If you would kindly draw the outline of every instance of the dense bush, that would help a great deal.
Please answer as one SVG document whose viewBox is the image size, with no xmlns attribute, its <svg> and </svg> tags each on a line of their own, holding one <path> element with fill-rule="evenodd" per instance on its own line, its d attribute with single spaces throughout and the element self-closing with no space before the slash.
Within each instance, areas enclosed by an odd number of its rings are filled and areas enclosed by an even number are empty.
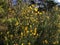
<svg viewBox="0 0 60 45">
<path fill-rule="evenodd" d="M 54 9 L 50 11 L 48 11 L 44 12 L 46 11 L 39 12 L 37 7 L 36 9 L 35 6 L 36 5 L 27 6 L 29 5 L 22 2 L 19 0 L 18 4 L 20 4 L 12 7 L 8 7 L 8 5 L 6 6 L 7 8 L 8 9 L 4 8 L 0 8 L 0 10 L 4 10 L 2 11 L 0 11 L 1 13 L 0 14 L 4 14 L 2 13 L 6 14 L 2 16 L 4 16 L 4 18 L 0 18 L 1 23 L 0 24 L 0 28 L 1 26 L 1 25 L 5 25 L 7 28 L 7 29 L 6 31 L 4 27 L 4 31 L 0 30 L 0 36 L 4 38 L 1 39 L 4 41 L 4 45 L 59 45 L 60 43 L 60 8 L 56 6 L 52 8 Z"/>
</svg>

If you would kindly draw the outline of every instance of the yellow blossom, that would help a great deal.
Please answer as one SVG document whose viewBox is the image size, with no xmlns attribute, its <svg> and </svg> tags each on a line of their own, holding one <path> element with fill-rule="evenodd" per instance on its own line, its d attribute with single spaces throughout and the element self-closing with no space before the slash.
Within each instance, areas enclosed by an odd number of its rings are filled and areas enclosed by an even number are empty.
<svg viewBox="0 0 60 45">
<path fill-rule="evenodd" d="M 28 34 L 29 32 L 30 31 L 25 32 Z"/>
<path fill-rule="evenodd" d="M 23 36 L 23 32 L 21 32 L 21 36 Z"/>
<path fill-rule="evenodd" d="M 38 11 L 38 8 L 33 9 L 36 11 Z"/>
<path fill-rule="evenodd" d="M 37 28 L 35 28 L 34 31 L 35 34 L 37 32 Z"/>
<path fill-rule="evenodd" d="M 13 37 L 13 35 L 10 35 L 10 37 Z"/>
<path fill-rule="evenodd" d="M 9 34 L 9 31 L 6 33 Z"/>
<path fill-rule="evenodd" d="M 34 35 L 36 35 L 35 31 L 33 34 Z"/>
<path fill-rule="evenodd" d="M 18 20 L 15 24 L 15 26 L 19 25 L 19 24 Z"/>
<path fill-rule="evenodd" d="M 29 8 L 32 9 L 31 5 Z"/>
<path fill-rule="evenodd" d="M 17 43 L 13 45 L 19 45 Z"/>
<path fill-rule="evenodd" d="M 38 13 L 39 15 L 39 10 Z"/>
<path fill-rule="evenodd" d="M 47 17 L 48 20 L 49 18 L 49 16 L 45 16 Z"/>
<path fill-rule="evenodd" d="M 31 6 L 33 7 L 36 6 L 32 4 Z"/>
<path fill-rule="evenodd" d="M 56 44 L 56 42 L 53 42 L 53 44 Z"/>
<path fill-rule="evenodd" d="M 30 30 L 30 32 L 33 32 L 33 30 Z"/>
<path fill-rule="evenodd" d="M 48 44 L 48 42 L 49 41 L 45 40 L 45 43 Z"/>
<path fill-rule="evenodd" d="M 59 44 L 59 41 L 56 41 L 57 44 Z"/>
<path fill-rule="evenodd" d="M 24 45 L 24 43 L 20 44 L 23 45 Z"/>
<path fill-rule="evenodd" d="M 6 41 L 7 40 L 8 40 L 6 36 L 4 37 Z"/>
<path fill-rule="evenodd" d="M 39 12 L 40 16 L 42 13 L 43 12 Z"/>
<path fill-rule="evenodd" d="M 26 25 L 25 30 L 28 30 L 28 27 Z"/>
<path fill-rule="evenodd" d="M 30 41 L 29 43 L 28 41 L 28 45 L 31 45 Z"/>
<path fill-rule="evenodd" d="M 57 41 L 53 42 L 53 44 L 58 44 L 59 42 L 60 41 Z"/>
</svg>

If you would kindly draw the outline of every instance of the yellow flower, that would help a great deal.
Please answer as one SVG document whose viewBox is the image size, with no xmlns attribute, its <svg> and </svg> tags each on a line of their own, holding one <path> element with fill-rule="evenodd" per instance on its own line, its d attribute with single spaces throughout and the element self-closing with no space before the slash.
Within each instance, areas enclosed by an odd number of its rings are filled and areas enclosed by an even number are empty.
<svg viewBox="0 0 60 45">
<path fill-rule="evenodd" d="M 37 32 L 37 28 L 35 28 L 34 31 L 35 34 Z"/>
<path fill-rule="evenodd" d="M 7 40 L 8 40 L 6 36 L 4 37 L 6 41 Z"/>
<path fill-rule="evenodd" d="M 19 25 L 19 24 L 18 20 L 15 24 L 15 26 Z"/>
<path fill-rule="evenodd" d="M 38 13 L 39 15 L 39 10 Z"/>
<path fill-rule="evenodd" d="M 59 44 L 59 41 L 56 41 L 57 44 Z"/>
<path fill-rule="evenodd" d="M 41 15 L 42 13 L 43 12 L 38 13 Z"/>
<path fill-rule="evenodd" d="M 49 18 L 49 16 L 45 16 L 47 17 L 48 20 Z"/>
<path fill-rule="evenodd" d="M 24 45 L 24 43 L 20 44 L 23 45 Z"/>
<path fill-rule="evenodd" d="M 56 44 L 56 42 L 53 42 L 53 44 Z"/>
<path fill-rule="evenodd" d="M 10 37 L 13 37 L 13 35 L 10 35 Z"/>
<path fill-rule="evenodd" d="M 33 3 L 31 6 L 34 7 Z"/>
<path fill-rule="evenodd" d="M 23 32 L 21 32 L 21 36 L 23 36 Z"/>
<path fill-rule="evenodd" d="M 29 32 L 30 31 L 25 32 L 28 34 Z"/>
<path fill-rule="evenodd" d="M 28 27 L 26 25 L 25 30 L 28 30 Z"/>
<path fill-rule="evenodd" d="M 29 43 L 28 41 L 28 45 L 31 45 L 30 41 Z"/>
<path fill-rule="evenodd" d="M 38 11 L 38 8 L 33 9 L 36 11 Z"/>
<path fill-rule="evenodd" d="M 9 34 L 9 31 L 6 33 Z"/>
<path fill-rule="evenodd" d="M 30 30 L 30 32 L 33 32 L 33 30 Z"/>
<path fill-rule="evenodd" d="M 48 42 L 49 41 L 45 40 L 45 43 L 48 44 Z"/>
<path fill-rule="evenodd" d="M 36 35 L 35 31 L 33 34 L 34 35 Z"/>
<path fill-rule="evenodd" d="M 29 8 L 32 9 L 31 5 Z"/>
<path fill-rule="evenodd" d="M 19 45 L 17 43 L 13 45 Z"/>
<path fill-rule="evenodd" d="M 60 41 L 57 41 L 53 42 L 53 44 L 58 44 L 59 42 Z"/>
</svg>

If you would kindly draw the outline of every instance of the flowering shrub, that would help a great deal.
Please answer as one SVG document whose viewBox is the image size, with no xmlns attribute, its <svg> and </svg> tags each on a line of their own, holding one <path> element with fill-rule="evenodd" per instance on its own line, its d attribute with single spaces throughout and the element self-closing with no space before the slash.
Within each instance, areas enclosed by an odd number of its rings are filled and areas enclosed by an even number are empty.
<svg viewBox="0 0 60 45">
<path fill-rule="evenodd" d="M 59 11 L 60 8 L 58 7 L 54 7 L 52 11 L 51 9 L 51 13 L 50 11 L 46 11 L 45 13 L 45 11 L 39 12 L 37 7 L 36 9 L 35 6 L 35 5 L 28 6 L 28 4 L 23 4 L 21 2 L 19 6 L 18 4 L 19 10 L 17 7 L 11 8 L 10 6 L 7 10 L 7 13 L 9 13 L 5 15 L 8 15 L 6 17 L 8 18 L 4 18 L 0 20 L 3 25 L 4 23 L 7 27 L 7 29 L 4 33 L 4 31 L 0 31 L 0 34 L 3 38 L 4 36 L 4 45 L 41 45 L 39 44 L 44 45 L 51 45 L 49 44 L 54 45 L 59 45 L 60 43 L 59 44 L 60 38 L 59 39 L 60 35 L 60 12 L 59 14 L 60 10 Z M 20 6 L 22 7 L 19 7 Z"/>
</svg>

